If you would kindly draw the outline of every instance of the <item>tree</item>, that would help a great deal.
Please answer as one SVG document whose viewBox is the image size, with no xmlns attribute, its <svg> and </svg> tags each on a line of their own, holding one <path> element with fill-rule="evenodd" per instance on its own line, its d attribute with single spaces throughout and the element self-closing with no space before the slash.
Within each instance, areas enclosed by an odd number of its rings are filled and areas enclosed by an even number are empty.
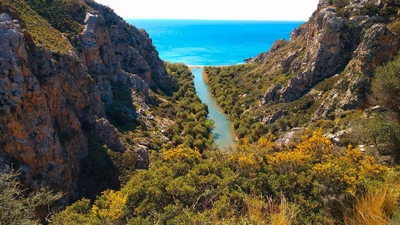
<svg viewBox="0 0 400 225">
<path fill-rule="evenodd" d="M 373 93 L 372 97 L 372 101 L 396 114 L 398 122 L 400 119 L 400 57 L 397 57 L 392 61 L 383 66 L 377 68 L 375 73 L 375 77 L 372 84 L 372 89 Z"/>
<path fill-rule="evenodd" d="M 12 171 L 0 171 L 0 207 L 1 211 L 0 216 L 0 224 L 17 225 L 24 225 L 39 224 L 38 216 L 37 213 L 40 207 L 47 206 L 51 204 L 63 196 L 60 194 L 55 194 L 51 191 L 44 189 L 30 193 L 27 197 L 23 196 L 26 194 L 19 183 L 17 178 L 20 173 L 10 170 Z"/>
<path fill-rule="evenodd" d="M 377 104 L 388 110 L 388 112 L 376 115 L 371 120 L 369 124 L 369 134 L 376 146 L 382 146 L 379 151 L 386 150 L 396 156 L 396 160 L 400 162 L 400 149 L 399 145 L 400 141 L 400 57 L 396 57 L 394 60 L 376 69 L 374 79 L 372 83 L 372 95 L 371 102 Z"/>
</svg>

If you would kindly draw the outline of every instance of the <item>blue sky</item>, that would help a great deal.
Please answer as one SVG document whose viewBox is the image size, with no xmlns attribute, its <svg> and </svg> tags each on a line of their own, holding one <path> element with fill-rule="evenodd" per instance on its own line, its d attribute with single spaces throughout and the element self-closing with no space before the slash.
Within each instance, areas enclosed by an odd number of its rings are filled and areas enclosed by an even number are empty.
<svg viewBox="0 0 400 225">
<path fill-rule="evenodd" d="M 211 19 L 234 20 L 271 20 L 306 21 L 316 9 L 318 4 L 319 0 L 307 0 L 303 1 L 299 0 L 243 0 L 239 1 L 235 0 L 199 0 L 195 1 L 185 0 L 108 0 L 94 0 L 100 3 L 109 6 L 114 9 L 116 13 L 126 19 L 131 18 L 148 18 L 171 19 Z"/>
</svg>

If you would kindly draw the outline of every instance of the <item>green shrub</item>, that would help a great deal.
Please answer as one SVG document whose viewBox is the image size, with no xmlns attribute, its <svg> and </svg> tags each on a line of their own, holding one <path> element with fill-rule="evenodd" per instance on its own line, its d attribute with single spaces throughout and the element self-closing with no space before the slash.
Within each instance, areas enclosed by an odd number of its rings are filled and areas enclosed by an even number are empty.
<svg viewBox="0 0 400 225">
<path fill-rule="evenodd" d="M 0 217 L 0 224 L 19 225 L 24 225 L 39 224 L 39 218 L 44 220 L 44 217 L 47 216 L 48 210 L 50 205 L 63 196 L 60 194 L 55 194 L 51 191 L 43 189 L 29 193 L 25 190 L 22 187 L 18 180 L 19 172 L 11 171 L 6 171 L 0 170 L 0 206 L 1 210 Z M 44 208 L 46 215 L 39 214 Z"/>
<path fill-rule="evenodd" d="M 172 64 L 167 62 L 165 63 L 168 74 L 178 80 L 179 90 L 170 97 L 168 98 L 169 102 L 167 103 L 161 103 L 155 114 L 162 116 L 166 116 L 170 119 L 175 121 L 175 123 L 167 126 L 165 130 L 165 134 L 175 147 L 183 143 L 185 145 L 192 148 L 196 147 L 201 152 L 210 147 L 214 137 L 211 134 L 211 130 L 214 126 L 214 122 L 207 119 L 208 111 L 207 105 L 203 104 L 199 98 L 195 93 L 195 89 L 193 80 L 193 76 L 188 67 L 182 64 Z"/>
<path fill-rule="evenodd" d="M 337 151 L 321 131 L 306 133 L 300 143 L 296 143 L 291 147 L 279 147 L 272 141 L 274 137 L 264 138 L 252 143 L 245 139 L 241 140 L 235 149 L 230 152 L 223 152 L 218 149 L 204 151 L 202 155 L 195 149 L 183 146 L 167 148 L 160 153 L 151 153 L 152 168 L 146 171 L 137 171 L 126 185 L 119 192 L 107 191 L 97 199 L 90 213 L 86 202 L 78 202 L 66 210 L 71 213 L 69 217 L 63 212 L 55 217 L 80 218 L 83 214 L 88 218 L 95 218 L 102 224 L 112 223 L 131 224 L 136 222 L 169 224 L 182 223 L 219 223 L 223 221 L 235 224 L 245 221 L 257 224 L 271 224 L 275 222 L 289 220 L 294 224 L 341 224 L 344 218 L 344 213 L 356 206 L 356 202 L 352 201 L 355 195 L 358 199 L 365 194 L 365 187 L 372 183 L 379 187 L 386 182 L 387 168 L 375 162 L 374 158 L 364 155 L 356 148 L 349 147 L 346 151 Z M 393 213 L 393 207 L 397 207 L 397 201 L 392 201 L 390 205 Z M 394 191 L 400 190 L 395 186 Z"/>
<path fill-rule="evenodd" d="M 342 8 L 348 5 L 349 5 L 350 1 L 351 0 L 332 0 L 332 4 L 336 7 L 338 8 Z"/>
</svg>

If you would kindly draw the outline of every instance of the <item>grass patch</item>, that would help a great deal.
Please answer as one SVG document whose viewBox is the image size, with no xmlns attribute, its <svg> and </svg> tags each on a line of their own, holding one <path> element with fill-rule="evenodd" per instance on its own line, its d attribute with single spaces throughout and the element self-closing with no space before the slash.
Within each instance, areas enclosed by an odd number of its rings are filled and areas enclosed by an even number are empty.
<svg viewBox="0 0 400 225">
<path fill-rule="evenodd" d="M 12 16 L 17 15 L 21 16 L 18 18 L 12 18 L 20 20 L 22 27 L 27 29 L 31 36 L 34 42 L 38 46 L 42 46 L 49 50 L 53 52 L 61 53 L 65 53 L 68 51 L 73 51 L 74 49 L 68 40 L 61 32 L 56 29 L 50 24 L 48 20 L 39 15 L 38 12 L 31 8 L 27 2 L 23 0 L 16 1 L 12 0 L 3 0 L 3 11 L 10 13 Z"/>
</svg>

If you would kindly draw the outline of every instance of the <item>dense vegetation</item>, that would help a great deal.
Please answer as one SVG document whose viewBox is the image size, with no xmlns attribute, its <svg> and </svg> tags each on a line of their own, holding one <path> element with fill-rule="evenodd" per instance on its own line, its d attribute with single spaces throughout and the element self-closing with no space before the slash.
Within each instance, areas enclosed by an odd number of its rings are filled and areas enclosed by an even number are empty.
<svg viewBox="0 0 400 225">
<path fill-rule="evenodd" d="M 375 77 L 372 83 L 372 91 L 373 93 L 370 101 L 379 105 L 384 109 L 369 121 L 369 134 L 370 142 L 376 144 L 381 151 L 386 151 L 390 154 L 395 156 L 396 163 L 400 163 L 400 108 L 398 107 L 400 92 L 400 58 L 398 55 L 393 61 L 389 62 L 385 65 L 378 68 L 376 71 Z"/>
<path fill-rule="evenodd" d="M 400 111 L 398 105 L 400 93 L 400 56 L 393 61 L 378 68 L 373 77 L 367 79 L 365 85 L 371 92 L 368 105 L 379 105 L 378 109 L 359 109 L 346 112 L 340 118 L 329 117 L 325 120 L 311 121 L 312 115 L 319 103 L 309 96 L 304 96 L 292 102 L 269 104 L 261 108 L 257 107 L 262 96 L 273 83 L 285 84 L 296 72 L 265 74 L 262 69 L 268 70 L 273 65 L 266 63 L 261 70 L 256 63 L 227 67 L 205 67 L 207 81 L 218 103 L 233 122 L 239 141 L 235 149 L 230 151 L 222 151 L 212 145 L 214 136 L 210 133 L 215 123 L 207 119 L 208 110 L 196 94 L 191 72 L 186 65 L 165 63 L 168 74 L 179 81 L 179 89 L 170 95 L 155 94 L 158 103 L 144 107 L 136 98 L 135 91 L 126 89 L 122 84 L 113 84 L 113 92 L 117 97 L 106 109 L 107 118 L 117 128 L 119 137 L 127 145 L 127 152 L 117 152 L 96 140 L 91 129 L 85 130 L 90 150 L 88 156 L 82 160 L 82 172 L 79 185 L 81 199 L 65 209 L 55 209 L 45 223 L 56 224 L 280 224 L 400 224 L 400 174 L 396 166 L 400 161 Z M 12 4 L 15 9 L 19 10 L 27 28 L 40 25 L 40 29 L 32 29 L 32 37 L 39 43 L 53 51 L 65 51 L 71 47 L 59 31 L 73 34 L 80 31 L 81 25 L 68 16 L 66 9 L 78 9 L 77 16 L 81 15 L 79 1 L 56 0 L 52 1 L 40 1 L 24 0 L 17 4 L 13 1 L 5 0 L 4 4 Z M 31 224 L 40 223 L 35 216 L 46 214 L 62 195 L 46 190 L 29 193 L 22 190 L 16 172 L 0 170 L 0 224 Z M 139 145 L 148 147 L 151 163 L 149 170 L 136 170 L 138 157 L 135 148 Z M 289 144 L 276 144 L 276 138 L 292 128 L 302 126 L 302 132 L 296 133 Z M 340 142 L 335 144 L 323 134 L 342 127 L 353 130 L 341 138 Z M 343 74 L 327 78 L 312 88 L 326 93 Z M 361 14 L 394 15 L 392 8 L 380 9 L 369 4 Z M 280 112 L 283 116 L 268 124 L 262 123 L 260 115 L 270 112 Z M 343 16 L 352 16 L 345 10 L 350 1 L 334 0 L 330 3 L 339 9 Z M 364 151 L 355 145 L 374 145 L 378 152 Z M 289 45 L 283 44 L 283 49 L 295 48 L 304 44 L 300 42 Z M 382 160 L 381 155 L 396 156 L 394 161 Z M 128 115 L 132 110 L 139 115 Z M 396 21 L 389 26 L 398 26 Z M 49 18 L 48 22 L 41 17 Z"/>
<path fill-rule="evenodd" d="M 26 0 L 25 2 L 34 10 L 44 18 L 46 18 L 51 25 L 56 29 L 64 33 L 75 35 L 82 31 L 83 27 L 82 23 L 86 15 L 86 7 L 81 1 L 77 0 L 50 0 L 52 1 L 44 0 Z M 81 20 L 78 22 L 76 21 Z"/>
<path fill-rule="evenodd" d="M 80 200 L 52 218 L 55 224 L 108 224 L 179 224 L 215 223 L 228 224 L 395 224 L 400 222 L 399 202 L 400 198 L 400 179 L 397 167 L 393 168 L 377 163 L 375 158 L 350 145 L 346 148 L 335 145 L 327 138 L 322 135 L 322 128 L 315 131 L 306 130 L 301 137 L 295 138 L 298 142 L 280 146 L 273 142 L 274 137 L 265 133 L 256 142 L 245 138 L 240 141 L 235 150 L 228 152 L 213 148 L 206 148 L 201 153 L 193 147 L 171 143 L 158 152 L 152 152 L 151 157 L 152 164 L 150 170 L 134 172 L 130 181 L 118 191 L 107 190 L 92 203 L 86 199 Z M 361 120 L 358 112 L 343 119 L 354 122 L 365 130 L 350 138 L 373 142 L 383 150 L 398 152 L 396 141 L 400 135 L 399 130 L 397 102 L 400 58 L 396 58 L 393 62 L 378 68 L 372 83 L 373 94 L 370 101 L 376 101 L 384 108 L 378 112 L 374 112 Z M 315 123 L 312 127 L 325 127 L 329 122 Z M 168 65 L 170 72 L 178 71 L 174 66 Z M 382 98 L 383 94 L 394 98 Z"/>
<path fill-rule="evenodd" d="M 157 114 L 174 121 L 175 122 L 167 126 L 163 133 L 170 139 L 170 147 L 182 144 L 185 146 L 192 148 L 196 148 L 201 152 L 207 148 L 210 147 L 213 141 L 213 137 L 210 133 L 214 125 L 213 121 L 207 119 L 208 111 L 207 105 L 202 103 L 196 93 L 193 80 L 193 75 L 188 68 L 188 67 L 182 64 L 174 64 L 166 63 L 167 70 L 169 75 L 179 80 L 179 90 L 170 97 L 165 97 L 166 99 L 159 105 Z"/>
<path fill-rule="evenodd" d="M 53 14 L 52 11 L 56 10 L 55 12 L 62 11 L 61 18 L 65 13 L 65 9 L 59 9 L 67 1 L 58 1 L 54 6 L 54 10 L 46 11 L 51 6 L 45 1 L 28 1 L 22 0 L 18 1 L 8 0 L 2 0 L 2 8 L 21 22 L 21 28 L 30 30 L 29 35 L 34 41 L 37 46 L 38 47 L 42 46 L 55 53 L 63 53 L 69 50 L 73 50 L 73 49 L 70 43 L 63 34 L 52 26 L 47 19 L 43 18 L 37 11 L 32 8 L 33 7 L 40 9 L 39 12 L 51 14 L 53 18 L 53 22 L 57 21 L 59 14 Z M 75 22 L 66 22 L 67 18 L 60 20 L 60 26 L 67 31 L 77 31 L 84 28 L 81 26 Z"/>
<path fill-rule="evenodd" d="M 57 200 L 61 198 L 62 194 L 55 194 L 51 191 L 43 189 L 35 192 L 29 193 L 23 189 L 18 178 L 19 173 L 6 168 L 0 171 L 0 206 L 1 210 L 0 217 L 0 224 L 17 225 L 24 225 L 41 224 L 36 217 L 44 211 L 48 217 L 49 216 L 48 207 Z"/>
<path fill-rule="evenodd" d="M 175 64 L 165 63 L 167 69 L 169 74 L 178 80 L 179 89 L 171 96 L 163 94 L 157 95 L 160 105 L 150 105 L 144 114 L 149 113 L 153 113 L 157 118 L 138 115 L 134 116 L 130 115 L 129 111 L 138 111 L 141 106 L 134 104 L 133 91 L 125 88 L 120 84 L 113 85 L 113 91 L 118 98 L 115 98 L 112 104 L 106 107 L 106 113 L 109 120 L 117 129 L 121 140 L 125 143 L 128 151 L 122 152 L 113 151 L 109 146 L 103 144 L 94 138 L 93 130 L 88 131 L 87 137 L 89 142 L 89 154 L 82 162 L 82 171 L 80 179 L 79 186 L 81 197 L 93 199 L 105 189 L 111 189 L 116 190 L 129 181 L 137 164 L 137 158 L 135 150 L 138 144 L 148 146 L 149 150 L 160 151 L 163 145 L 171 147 L 182 144 L 187 147 L 194 148 L 201 152 L 212 145 L 213 137 L 210 133 L 213 126 L 213 121 L 207 119 L 208 111 L 207 106 L 203 104 L 195 93 L 193 80 L 193 76 L 188 67 L 182 64 Z"/>
<path fill-rule="evenodd" d="M 236 150 L 230 153 L 212 149 L 205 151 L 201 155 L 197 150 L 182 146 L 167 148 L 160 153 L 152 152 L 152 167 L 148 170 L 135 172 L 131 180 L 119 191 L 106 191 L 91 205 L 89 200 L 83 199 L 52 218 L 55 224 L 175 224 L 219 223 L 226 224 L 331 224 L 335 223 L 358 224 L 363 217 L 367 218 L 367 224 L 375 224 L 399 221 L 398 201 L 399 197 L 399 178 L 393 170 L 376 163 L 373 158 L 362 154 L 357 148 L 340 149 L 335 147 L 327 138 L 323 137 L 321 131 L 305 134 L 300 143 L 290 147 L 280 147 L 266 138 L 261 139 L 252 145 L 245 141 L 238 145 Z"/>
<path fill-rule="evenodd" d="M 177 116 L 174 135 L 170 135 L 168 144 L 151 152 L 151 166 L 149 170 L 129 171 L 129 180 L 120 190 L 106 190 L 93 201 L 84 198 L 73 204 L 51 218 L 52 224 L 178 224 L 212 223 L 233 224 L 310 224 L 314 223 L 331 224 L 395 224 L 400 222 L 399 202 L 400 180 L 397 170 L 377 163 L 373 157 L 364 154 L 356 147 L 343 148 L 333 145 L 331 141 L 322 135 L 322 130 L 306 131 L 297 143 L 293 143 L 287 146 L 277 146 L 272 135 L 264 135 L 255 142 L 243 138 L 232 152 L 223 152 L 208 145 L 202 146 L 201 151 L 191 142 L 185 142 L 185 133 L 174 139 L 175 134 L 181 134 L 185 127 L 201 126 L 209 130 L 211 126 L 203 113 L 208 111 L 194 93 L 192 75 L 185 65 L 167 63 L 168 72 L 179 80 L 180 90 L 171 96 L 158 96 L 162 102 L 156 114 L 166 114 L 171 120 L 176 115 L 188 114 L 184 117 Z M 373 84 L 373 96 L 386 110 L 383 116 L 377 114 L 369 120 L 371 135 L 382 148 L 397 151 L 390 140 L 383 134 L 389 134 L 387 123 L 391 121 L 390 129 L 398 127 L 398 110 L 393 99 L 378 97 L 387 92 L 397 93 L 398 79 L 397 72 L 400 59 L 396 60 L 378 69 Z M 18 185 L 12 175 L 2 174 L 2 185 L 12 185 L 14 192 L 9 192 L 7 188 L 2 189 L 3 199 L 10 204 L 17 203 L 19 194 Z M 25 204 L 29 208 L 17 208 L 8 214 L 13 218 L 2 218 L 2 221 L 21 221 L 20 212 L 34 214 L 38 205 Z M 46 194 L 48 200 L 39 204 L 46 205 L 57 199 L 51 194 Z M 128 165 L 121 162 L 114 164 L 132 169 L 133 165 Z M 105 147 L 92 142 L 94 148 L 101 149 Z M 34 222 L 34 216 L 26 217 L 29 222 Z M 392 137 L 400 137 L 395 132 Z M 192 120 L 182 119 L 190 116 Z"/>
<path fill-rule="evenodd" d="M 239 138 L 247 138 L 251 141 L 256 141 L 265 134 L 272 133 L 276 135 L 295 127 L 304 125 L 305 122 L 310 120 L 310 112 L 312 112 L 314 101 L 312 98 L 305 96 L 293 102 L 278 104 L 280 105 L 271 104 L 261 109 L 257 108 L 259 101 L 263 94 L 268 88 L 270 84 L 284 82 L 288 79 L 285 74 L 283 77 L 267 78 L 264 79 L 264 74 L 254 65 L 245 64 L 247 65 L 241 65 L 226 67 L 205 67 L 204 70 L 207 76 L 207 83 L 210 87 L 212 93 L 215 97 L 217 102 L 229 116 L 230 120 L 233 121 L 236 133 Z M 269 111 L 278 111 L 285 116 L 272 124 L 266 125 L 260 121 L 259 116 Z"/>
<path fill-rule="evenodd" d="M 237 65 L 239 66 L 223 67 L 218 68 L 206 67 L 204 68 L 207 79 L 207 83 L 210 87 L 211 93 L 214 95 L 217 102 L 234 123 L 234 128 L 236 129 L 236 133 L 239 138 L 246 136 L 255 140 L 261 137 L 259 133 L 251 135 L 254 132 L 267 133 L 265 128 L 259 124 L 261 126 L 255 127 L 251 127 L 255 123 L 254 119 L 249 116 L 242 116 L 245 111 L 249 111 L 252 107 L 252 105 L 256 98 L 257 94 L 262 92 L 254 84 L 250 84 L 245 80 L 241 79 L 237 74 L 247 73 L 256 66 L 252 65 Z"/>
</svg>

